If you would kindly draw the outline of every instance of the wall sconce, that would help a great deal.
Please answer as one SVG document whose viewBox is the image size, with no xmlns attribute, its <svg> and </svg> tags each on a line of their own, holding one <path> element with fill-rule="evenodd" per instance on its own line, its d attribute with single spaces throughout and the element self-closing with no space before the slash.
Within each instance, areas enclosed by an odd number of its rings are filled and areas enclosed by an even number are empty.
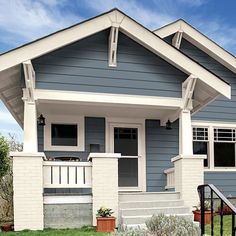
<svg viewBox="0 0 236 236">
<path fill-rule="evenodd" d="M 166 128 L 167 130 L 171 130 L 172 129 L 171 124 L 172 124 L 169 119 L 166 123 Z"/>
<path fill-rule="evenodd" d="M 42 114 L 38 117 L 37 122 L 39 126 L 45 126 L 45 119 Z"/>
</svg>

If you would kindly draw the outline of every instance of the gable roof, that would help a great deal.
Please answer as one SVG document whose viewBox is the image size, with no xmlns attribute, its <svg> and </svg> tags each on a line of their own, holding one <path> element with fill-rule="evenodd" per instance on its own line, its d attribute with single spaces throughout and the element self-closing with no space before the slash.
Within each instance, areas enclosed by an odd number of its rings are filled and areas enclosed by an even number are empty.
<svg viewBox="0 0 236 236">
<path fill-rule="evenodd" d="M 214 97 L 221 94 L 228 98 L 231 98 L 231 91 L 230 86 L 214 74 L 175 48 L 167 43 L 161 38 L 116 8 L 110 11 L 65 29 L 57 32 L 0 55 L 0 96 L 18 122 L 22 125 L 23 123 L 23 111 L 13 106 L 9 100 L 8 96 L 4 95 L 6 92 L 6 88 L 10 86 L 8 82 L 15 81 L 12 85 L 22 90 L 19 86 L 20 72 L 14 74 L 13 79 L 7 75 L 13 70 L 19 69 L 21 63 L 41 56 L 55 50 L 70 44 L 94 34 L 109 28 L 113 26 L 118 27 L 120 31 L 128 36 L 132 39 L 162 58 L 182 71 L 189 75 L 193 75 L 198 78 L 203 85 L 213 90 Z M 18 96 L 17 102 L 17 106 L 21 105 Z M 14 98 L 14 93 L 12 92 L 9 96 Z"/>
<path fill-rule="evenodd" d="M 176 21 L 160 28 L 154 31 L 155 34 L 162 38 L 165 38 L 179 31 L 183 33 L 183 37 L 188 41 L 203 51 L 223 65 L 227 68 L 235 73 L 236 73 L 236 57 L 230 53 L 213 41 L 199 31 L 195 28 L 182 19 L 180 19 Z"/>
</svg>

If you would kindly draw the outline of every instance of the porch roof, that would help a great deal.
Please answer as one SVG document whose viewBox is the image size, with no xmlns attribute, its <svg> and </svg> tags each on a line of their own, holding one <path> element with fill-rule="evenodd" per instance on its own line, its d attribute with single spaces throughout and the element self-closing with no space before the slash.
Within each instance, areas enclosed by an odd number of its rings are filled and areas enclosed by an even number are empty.
<svg viewBox="0 0 236 236">
<path fill-rule="evenodd" d="M 198 78 L 198 79 L 195 89 L 195 98 L 199 109 L 214 99 L 220 94 L 228 98 L 231 98 L 231 90 L 230 86 L 218 77 L 167 43 L 158 36 L 126 15 L 118 9 L 114 9 L 108 12 L 50 35 L 0 55 L 0 96 L 3 101 L 19 124 L 23 127 L 23 110 L 22 91 L 20 79 L 22 74 L 21 64 L 38 57 L 77 41 L 96 33 L 111 27 L 118 27 L 120 31 L 128 36 L 143 46 L 179 69 L 189 75 L 193 75 Z M 14 86 L 15 91 L 12 90 Z"/>
</svg>

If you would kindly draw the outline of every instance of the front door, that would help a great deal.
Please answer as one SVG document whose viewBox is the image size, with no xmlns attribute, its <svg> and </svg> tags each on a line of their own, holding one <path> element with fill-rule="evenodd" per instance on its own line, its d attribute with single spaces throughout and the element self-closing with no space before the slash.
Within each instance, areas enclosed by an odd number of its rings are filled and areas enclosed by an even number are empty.
<svg viewBox="0 0 236 236">
<path fill-rule="evenodd" d="M 142 133 L 141 125 L 137 125 L 127 124 L 124 123 L 120 124 L 117 123 L 110 126 L 110 136 L 111 152 L 117 153 L 121 153 L 121 157 L 118 161 L 118 184 L 120 190 L 141 190 L 142 180 L 142 140 L 141 132 Z"/>
</svg>

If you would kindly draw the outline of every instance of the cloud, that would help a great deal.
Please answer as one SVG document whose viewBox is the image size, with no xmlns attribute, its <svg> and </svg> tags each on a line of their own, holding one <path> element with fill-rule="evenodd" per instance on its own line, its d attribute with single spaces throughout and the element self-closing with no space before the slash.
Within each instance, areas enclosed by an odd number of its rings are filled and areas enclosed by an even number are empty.
<svg viewBox="0 0 236 236">
<path fill-rule="evenodd" d="M 5 43 L 7 42 L 14 46 L 20 43 L 18 42 L 24 43 L 40 37 L 44 36 L 57 30 L 62 29 L 82 20 L 82 17 L 79 16 L 70 11 L 66 11 L 63 4 L 66 4 L 66 1 L 52 0 L 40 0 L 36 1 L 32 0 L 0 0 L 0 21 L 1 41 Z"/>
<path fill-rule="evenodd" d="M 115 7 L 116 7 L 123 11 L 128 15 L 136 20 L 145 26 L 152 29 L 162 26 L 173 21 L 173 16 L 172 18 L 171 14 L 166 13 L 162 10 L 162 6 L 160 4 L 160 7 L 155 9 L 148 8 L 144 5 L 146 4 L 141 4 L 140 2 L 133 0 L 118 0 L 120 1 L 114 0 L 100 0 L 88 1 L 84 0 L 84 2 L 87 6 L 88 7 L 98 13 L 103 13 L 101 12 L 107 11 Z M 77 1 L 78 2 L 82 3 L 80 2 L 82 1 Z"/>
<path fill-rule="evenodd" d="M 209 1 L 207 0 L 176 0 L 179 2 L 187 5 L 193 7 L 198 7 L 203 5 L 207 3 Z"/>
</svg>

